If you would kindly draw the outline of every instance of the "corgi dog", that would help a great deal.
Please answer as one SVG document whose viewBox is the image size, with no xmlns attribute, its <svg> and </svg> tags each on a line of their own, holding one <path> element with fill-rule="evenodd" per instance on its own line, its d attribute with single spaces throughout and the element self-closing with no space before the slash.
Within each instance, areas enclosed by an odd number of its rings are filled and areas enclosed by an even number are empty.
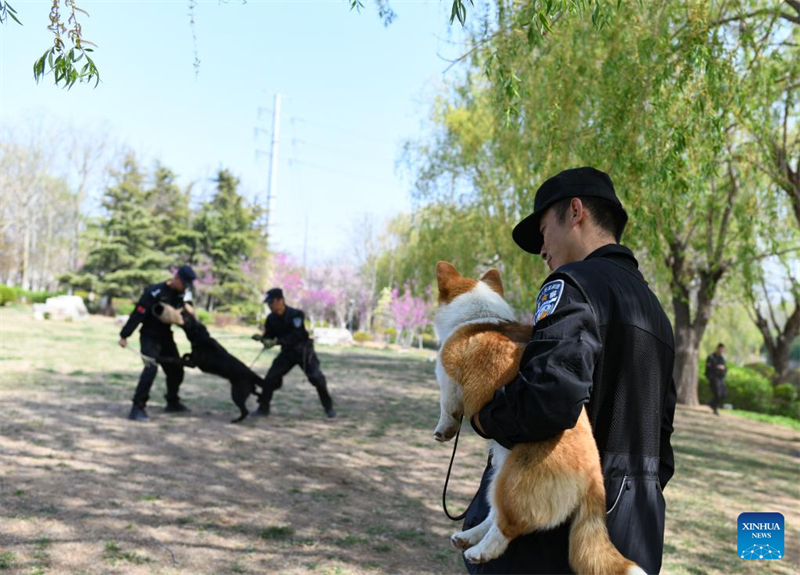
<svg viewBox="0 0 800 575">
<path fill-rule="evenodd" d="M 464 551 L 465 559 L 474 564 L 486 563 L 502 555 L 511 541 L 520 536 L 553 528 L 570 520 L 569 563 L 578 575 L 646 575 L 643 570 L 622 555 L 610 541 L 605 521 L 606 497 L 599 454 L 584 407 L 576 426 L 549 440 L 519 444 L 509 450 L 495 442 L 491 443 L 493 475 L 488 493 L 490 512 L 481 524 L 452 536 L 451 540 L 455 547 Z M 492 399 L 495 391 L 515 379 L 524 349 L 531 339 L 532 327 L 515 323 L 513 310 L 503 298 L 504 291 L 499 272 L 491 268 L 479 280 L 463 277 L 450 262 L 438 262 L 436 269 L 439 307 L 435 321 L 435 329 L 441 345 L 436 364 L 436 375 L 440 390 L 440 417 L 433 436 L 440 443 L 452 439 L 458 430 L 462 416 L 470 418 Z"/>
</svg>

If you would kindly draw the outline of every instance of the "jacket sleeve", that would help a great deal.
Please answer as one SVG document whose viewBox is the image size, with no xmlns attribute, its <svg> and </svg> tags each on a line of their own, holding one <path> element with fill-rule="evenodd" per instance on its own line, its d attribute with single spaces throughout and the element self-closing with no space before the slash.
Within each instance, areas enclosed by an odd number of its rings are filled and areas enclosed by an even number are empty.
<svg viewBox="0 0 800 575">
<path fill-rule="evenodd" d="M 148 312 L 149 313 L 152 306 L 155 300 L 148 289 L 145 289 L 134 310 L 130 315 L 127 322 L 123 327 L 120 333 L 120 338 L 127 338 L 131 336 L 137 327 L 143 320 Z"/>
<path fill-rule="evenodd" d="M 297 312 L 290 320 L 291 322 L 290 331 L 278 339 L 279 344 L 282 346 L 292 346 L 301 342 L 306 338 L 306 332 L 304 322 L 304 313 L 298 309 Z M 296 326 L 295 323 L 299 318 L 300 322 L 300 326 Z"/>
<path fill-rule="evenodd" d="M 545 440 L 575 426 L 584 404 L 588 402 L 593 381 L 593 371 L 602 347 L 601 337 L 594 312 L 580 290 L 567 278 L 562 296 L 552 313 L 538 322 L 533 331 L 533 338 L 522 357 L 520 372 L 515 380 L 495 392 L 494 398 L 477 414 L 486 435 L 509 449 L 517 443 Z"/>
<path fill-rule="evenodd" d="M 673 378 L 668 387 L 665 399 L 660 434 L 660 448 L 659 479 L 662 491 L 674 473 L 675 468 L 674 459 L 674 453 L 671 444 L 671 436 L 674 430 L 673 423 L 677 399 L 676 386 Z"/>
</svg>

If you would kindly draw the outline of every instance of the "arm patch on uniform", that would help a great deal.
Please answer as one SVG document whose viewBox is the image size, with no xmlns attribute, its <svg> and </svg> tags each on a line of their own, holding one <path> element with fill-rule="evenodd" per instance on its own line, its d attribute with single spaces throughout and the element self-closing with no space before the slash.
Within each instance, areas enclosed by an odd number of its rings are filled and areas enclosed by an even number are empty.
<svg viewBox="0 0 800 575">
<path fill-rule="evenodd" d="M 293 324 L 295 328 L 299 328 L 302 326 L 303 322 L 302 318 L 300 317 L 296 317 L 294 318 L 293 319 Z"/>
<path fill-rule="evenodd" d="M 140 313 L 145 313 L 146 310 L 144 306 L 140 305 L 138 305 L 136 309 L 137 312 Z"/>
<path fill-rule="evenodd" d="M 533 322 L 535 326 L 541 320 L 554 312 L 559 302 L 564 289 L 564 281 L 559 279 L 548 282 L 541 288 L 536 301 L 537 305 Z"/>
</svg>

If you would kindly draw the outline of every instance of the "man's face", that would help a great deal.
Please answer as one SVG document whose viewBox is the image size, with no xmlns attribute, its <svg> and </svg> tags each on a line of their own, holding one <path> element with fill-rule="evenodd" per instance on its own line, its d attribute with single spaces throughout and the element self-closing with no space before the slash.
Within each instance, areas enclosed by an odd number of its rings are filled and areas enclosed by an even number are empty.
<svg viewBox="0 0 800 575">
<path fill-rule="evenodd" d="M 540 221 L 540 230 L 543 236 L 544 240 L 540 254 L 547 264 L 551 271 L 574 260 L 570 257 L 571 250 L 571 238 L 570 233 L 572 229 L 570 224 L 569 211 L 563 223 L 558 222 L 558 215 L 555 209 L 552 207 L 545 212 Z"/>
<path fill-rule="evenodd" d="M 270 311 L 279 315 L 283 315 L 286 309 L 285 300 L 282 298 L 272 299 L 268 304 Z"/>
<path fill-rule="evenodd" d="M 176 273 L 172 280 L 172 286 L 177 292 L 181 293 L 185 292 L 186 287 L 179 275 Z"/>
<path fill-rule="evenodd" d="M 717 355 L 719 356 L 723 356 L 725 350 L 724 346 L 718 346 L 716 350 Z"/>
</svg>

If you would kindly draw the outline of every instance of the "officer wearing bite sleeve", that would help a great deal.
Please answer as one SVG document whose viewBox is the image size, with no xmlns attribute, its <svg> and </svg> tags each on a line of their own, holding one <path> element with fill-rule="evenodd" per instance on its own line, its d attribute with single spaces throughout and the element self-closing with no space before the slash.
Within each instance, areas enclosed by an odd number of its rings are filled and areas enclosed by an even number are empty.
<svg viewBox="0 0 800 575">
<path fill-rule="evenodd" d="M 524 251 L 541 255 L 553 273 L 546 279 L 537 297 L 532 339 L 524 352 L 516 379 L 496 392 L 492 400 L 471 421 L 477 432 L 510 449 L 516 443 L 546 440 L 574 427 L 585 404 L 601 457 L 607 500 L 607 524 L 610 537 L 621 553 L 651 574 L 659 572 L 662 560 L 665 508 L 662 491 L 675 470 L 670 440 L 676 397 L 672 373 L 674 357 L 673 332 L 667 316 L 638 269 L 638 263 L 631 250 L 618 244 L 628 218 L 606 173 L 587 167 L 564 171 L 546 181 L 535 194 L 534 212 L 515 227 L 512 238 Z M 466 564 L 470 573 L 573 573 L 568 562 L 569 524 L 535 533 L 514 539 L 503 556 L 482 565 Z M 468 510 L 464 530 L 479 524 L 488 514 L 487 496 L 491 467 L 487 465 L 478 494 Z"/>
<path fill-rule="evenodd" d="M 160 321 L 152 312 L 153 306 L 158 303 L 166 303 L 178 309 L 183 306 L 185 292 L 191 288 L 197 276 L 191 266 L 185 265 L 178 269 L 174 277 L 164 282 L 152 285 L 145 289 L 136 306 L 120 333 L 119 346 L 126 347 L 128 339 L 141 323 L 140 348 L 142 356 L 164 361 L 158 361 L 165 373 L 167 381 L 166 405 L 165 412 L 185 412 L 190 410 L 181 403 L 178 393 L 184 375 L 183 366 L 179 363 L 180 356 L 172 335 L 171 326 Z M 128 418 L 135 421 L 145 422 L 149 420 L 145 409 L 149 397 L 149 393 L 158 370 L 157 363 L 146 363 L 140 377 L 133 399 L 133 405 Z"/>
<path fill-rule="evenodd" d="M 281 346 L 281 351 L 272 364 L 265 378 L 262 394 L 259 399 L 259 408 L 253 415 L 269 415 L 272 394 L 282 386 L 283 378 L 294 366 L 300 366 L 311 384 L 315 387 L 327 417 L 332 418 L 337 415 L 333 407 L 333 401 L 328 392 L 326 379 L 321 370 L 320 363 L 304 324 L 304 314 L 301 310 L 289 307 L 285 303 L 283 292 L 279 287 L 268 290 L 265 301 L 271 312 L 266 319 L 264 333 L 252 337 L 263 342 L 266 347 Z"/>
</svg>

